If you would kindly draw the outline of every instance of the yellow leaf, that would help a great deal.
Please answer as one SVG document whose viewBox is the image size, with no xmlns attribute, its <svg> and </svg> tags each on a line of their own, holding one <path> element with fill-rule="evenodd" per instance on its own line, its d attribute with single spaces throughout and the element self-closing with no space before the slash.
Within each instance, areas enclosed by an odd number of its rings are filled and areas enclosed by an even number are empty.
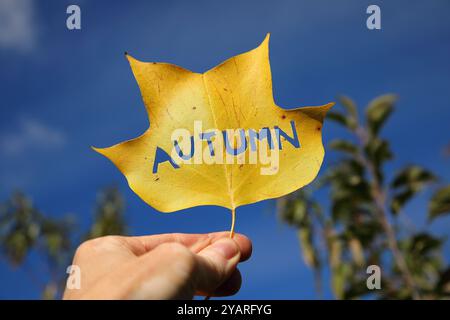
<svg viewBox="0 0 450 320">
<path fill-rule="evenodd" d="M 201 205 L 216 205 L 231 209 L 266 199 L 279 197 L 294 191 L 308 184 L 316 177 L 324 156 L 321 133 L 323 120 L 332 103 L 317 107 L 308 107 L 286 110 L 277 106 L 273 99 L 268 47 L 269 34 L 257 49 L 233 57 L 205 73 L 196 73 L 172 64 L 140 62 L 127 54 L 131 68 L 139 86 L 150 121 L 150 128 L 140 137 L 103 149 L 93 148 L 110 159 L 126 177 L 131 189 L 150 205 L 160 211 L 169 212 Z M 250 155 L 252 141 L 261 148 L 265 147 L 267 154 L 279 152 L 279 161 L 276 165 L 246 160 Z M 171 139 L 178 128 L 190 133 L 195 140 Z M 243 140 L 223 132 L 228 129 L 239 129 L 247 135 Z M 177 155 L 190 156 L 193 149 L 193 157 L 185 162 L 173 157 L 174 143 L 178 144 Z M 209 140 L 196 139 L 201 134 L 210 132 L 216 135 Z M 223 157 L 240 163 L 219 162 L 221 153 Z M 269 150 L 271 144 L 264 137 L 264 132 L 270 136 L 273 149 Z M 261 140 L 249 137 L 253 133 L 258 133 Z M 208 157 L 219 163 L 207 164 Z M 201 121 L 202 131 L 198 132 L 198 121 Z M 231 154 L 225 149 L 228 140 Z M 194 149 L 188 148 L 192 140 Z M 240 155 L 234 155 L 243 150 Z"/>
</svg>

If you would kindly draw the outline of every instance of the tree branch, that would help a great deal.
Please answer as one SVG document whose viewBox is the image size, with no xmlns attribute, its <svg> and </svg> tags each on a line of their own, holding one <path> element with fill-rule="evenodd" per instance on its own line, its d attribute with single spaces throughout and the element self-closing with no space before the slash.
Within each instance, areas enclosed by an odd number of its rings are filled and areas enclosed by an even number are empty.
<svg viewBox="0 0 450 320">
<path fill-rule="evenodd" d="M 388 220 L 386 209 L 386 200 L 384 191 L 378 178 L 377 177 L 373 163 L 366 157 L 364 151 L 361 149 L 368 143 L 368 134 L 366 130 L 358 124 L 355 133 L 359 141 L 359 155 L 361 163 L 365 166 L 371 176 L 372 184 L 371 192 L 374 200 L 377 217 L 387 237 L 387 242 L 395 262 L 402 274 L 405 283 L 411 293 L 413 299 L 418 300 L 422 299 L 416 287 L 411 273 L 407 265 L 405 258 L 399 248 L 396 233 L 394 229 Z"/>
</svg>

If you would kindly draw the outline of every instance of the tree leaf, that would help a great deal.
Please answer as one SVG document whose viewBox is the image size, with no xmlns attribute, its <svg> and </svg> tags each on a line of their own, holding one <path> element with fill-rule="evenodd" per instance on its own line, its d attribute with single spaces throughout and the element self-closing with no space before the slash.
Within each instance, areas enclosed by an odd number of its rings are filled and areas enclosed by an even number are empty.
<svg viewBox="0 0 450 320">
<path fill-rule="evenodd" d="M 329 111 L 327 115 L 328 119 L 329 119 L 351 130 L 355 129 L 356 125 L 356 122 L 351 118 L 339 112 L 335 111 Z"/>
<path fill-rule="evenodd" d="M 365 219 L 363 222 L 356 223 L 349 225 L 348 230 L 350 234 L 358 239 L 361 243 L 364 248 L 370 247 L 371 243 L 383 232 L 382 227 L 378 221 L 369 219 Z M 365 217 L 369 216 L 369 214 L 366 214 Z"/>
<path fill-rule="evenodd" d="M 58 219 L 54 218 L 44 217 L 40 217 L 41 239 L 44 245 L 41 245 L 45 250 L 46 255 L 57 265 L 61 265 L 65 262 L 67 262 L 67 255 L 70 254 L 70 249 L 72 248 L 71 235 L 71 231 L 74 226 L 74 222 L 70 216 L 66 216 Z"/>
<path fill-rule="evenodd" d="M 393 180 L 391 183 L 391 188 L 401 188 L 406 186 L 410 186 L 414 189 L 417 189 L 424 185 L 424 184 L 432 182 L 436 180 L 436 178 L 433 173 L 424 168 L 420 166 L 415 165 L 411 165 L 404 168 L 395 175 Z"/>
<path fill-rule="evenodd" d="M 419 166 L 410 166 L 406 167 L 396 174 L 392 182 L 391 181 L 391 186 L 393 193 L 390 206 L 393 213 L 395 214 L 399 212 L 404 206 L 413 196 L 419 192 L 428 184 L 435 181 L 436 177 L 429 171 Z"/>
<path fill-rule="evenodd" d="M 319 265 L 319 261 L 315 247 L 314 248 L 312 229 L 312 225 L 308 226 L 302 227 L 298 230 L 298 236 L 301 247 L 302 253 L 303 258 L 306 265 L 313 268 L 317 268 Z"/>
<path fill-rule="evenodd" d="M 390 148 L 388 141 L 381 139 L 372 136 L 365 147 L 364 150 L 368 158 L 372 162 L 377 179 L 382 184 L 384 180 L 383 170 L 383 166 L 384 162 L 393 158 L 393 155 Z"/>
<path fill-rule="evenodd" d="M 379 131 L 393 110 L 394 104 L 397 99 L 396 95 L 389 94 L 378 97 L 370 102 L 366 110 L 366 116 L 367 124 L 369 131 L 373 136 L 377 135 Z"/>
<path fill-rule="evenodd" d="M 415 193 L 412 189 L 408 188 L 404 190 L 395 194 L 392 199 L 391 202 L 390 207 L 391 211 L 395 214 L 399 213 L 406 203 L 413 197 Z"/>
<path fill-rule="evenodd" d="M 343 95 L 339 97 L 339 102 L 347 111 L 350 116 L 354 119 L 358 119 L 358 115 L 357 108 L 355 103 L 350 97 Z"/>
<path fill-rule="evenodd" d="M 434 250 L 439 249 L 443 243 L 443 239 L 435 237 L 425 232 L 421 232 L 413 236 L 411 240 L 410 248 L 409 249 L 411 253 L 416 257 L 423 257 L 428 254 Z"/>
<path fill-rule="evenodd" d="M 39 223 L 40 213 L 34 208 L 30 199 L 20 192 L 16 192 L 6 204 L 2 208 L 1 216 L 3 220 L 0 231 L 0 245 L 2 250 L 5 254 L 11 264 L 16 265 L 22 263 L 26 256 L 35 245 L 39 237 L 41 232 Z"/>
<path fill-rule="evenodd" d="M 329 245 L 328 243 L 330 253 L 330 257 L 329 257 L 331 268 L 337 268 L 340 264 L 341 266 L 342 258 L 342 243 L 340 239 L 336 236 L 334 236 L 330 239 L 328 239 Z"/>
<path fill-rule="evenodd" d="M 446 267 L 448 268 L 441 272 L 436 288 L 437 289 L 439 293 L 450 295 L 450 267 Z"/>
<path fill-rule="evenodd" d="M 384 161 L 392 159 L 393 155 L 389 146 L 389 142 L 383 139 L 376 138 L 372 138 L 365 147 L 365 151 L 369 159 L 373 162 L 375 166 L 380 167 Z"/>
<path fill-rule="evenodd" d="M 341 263 L 341 264 L 334 268 L 333 267 L 332 274 L 332 284 L 333 292 L 338 299 L 343 299 L 345 295 L 346 288 L 346 284 L 350 275 L 351 275 L 351 269 L 349 265 L 345 263 Z"/>
<path fill-rule="evenodd" d="M 356 145 L 349 141 L 341 139 L 338 139 L 331 141 L 329 145 L 330 148 L 335 150 L 345 152 L 354 155 L 357 153 L 358 149 Z"/>
<path fill-rule="evenodd" d="M 363 266 L 365 261 L 363 248 L 360 241 L 356 238 L 350 238 L 348 242 L 349 248 L 352 254 L 353 260 L 357 266 Z"/>
<path fill-rule="evenodd" d="M 324 156 L 321 131 L 324 118 L 332 103 L 318 107 L 308 107 L 286 110 L 279 107 L 274 103 L 268 49 L 269 35 L 258 48 L 232 58 L 202 74 L 193 72 L 171 64 L 141 62 L 127 55 L 132 70 L 139 86 L 150 120 L 150 128 L 140 137 L 108 148 L 95 150 L 110 159 L 126 177 L 132 190 L 151 206 L 163 212 L 169 212 L 200 205 L 216 205 L 232 209 L 236 207 L 266 199 L 279 197 L 294 191 L 308 184 L 316 177 Z M 238 156 L 224 151 L 226 142 L 222 131 L 229 129 L 256 130 L 260 132 L 264 128 L 274 129 L 275 135 L 270 134 L 273 141 L 281 140 L 274 149 L 279 150 L 279 164 L 271 167 L 267 173 L 262 175 L 262 168 L 268 165 L 246 163 L 237 164 Z M 193 159 L 204 160 L 190 164 L 175 158 L 174 143 L 184 142 L 170 136 L 178 129 L 186 129 L 195 141 L 192 145 L 187 137 L 181 155 L 190 157 L 190 151 L 194 150 Z M 205 155 L 210 152 L 205 141 L 200 140 L 198 135 L 203 132 L 215 133 L 213 144 L 214 155 Z M 222 161 L 225 153 L 233 159 L 234 163 L 205 164 L 206 160 Z M 241 151 L 247 156 L 249 146 L 238 139 L 230 148 L 244 146 Z M 281 139 L 280 130 L 286 133 L 292 140 Z M 163 162 L 158 161 L 157 153 L 167 156 Z M 202 130 L 197 130 L 196 121 L 201 121 Z"/>
<path fill-rule="evenodd" d="M 435 192 L 431 199 L 429 203 L 428 214 L 429 219 L 431 220 L 439 216 L 450 213 L 450 185 L 441 188 Z"/>
<path fill-rule="evenodd" d="M 118 189 L 113 186 L 102 191 L 99 195 L 95 212 L 94 221 L 88 233 L 84 238 L 89 239 L 109 235 L 122 235 L 126 234 L 126 225 L 124 217 L 124 200 Z"/>
</svg>

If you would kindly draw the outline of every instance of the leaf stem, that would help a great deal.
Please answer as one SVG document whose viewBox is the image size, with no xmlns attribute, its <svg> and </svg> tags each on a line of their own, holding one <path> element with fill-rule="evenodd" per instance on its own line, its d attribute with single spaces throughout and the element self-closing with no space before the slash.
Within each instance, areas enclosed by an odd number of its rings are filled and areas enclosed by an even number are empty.
<svg viewBox="0 0 450 320">
<path fill-rule="evenodd" d="M 236 215 L 234 206 L 231 210 L 232 219 L 231 226 L 229 233 L 229 237 L 232 238 L 233 238 L 234 234 L 235 225 Z"/>
</svg>

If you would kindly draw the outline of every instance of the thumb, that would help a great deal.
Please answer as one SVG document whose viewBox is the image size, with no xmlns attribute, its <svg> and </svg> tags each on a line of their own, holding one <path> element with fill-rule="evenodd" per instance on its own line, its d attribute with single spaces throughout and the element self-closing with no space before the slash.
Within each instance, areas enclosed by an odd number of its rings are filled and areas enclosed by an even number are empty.
<svg viewBox="0 0 450 320">
<path fill-rule="evenodd" d="M 202 250 L 197 255 L 197 269 L 193 281 L 198 294 L 209 295 L 213 294 L 216 289 L 226 280 L 232 275 L 240 259 L 240 249 L 236 242 L 230 238 L 223 238 L 218 240 Z"/>
</svg>

